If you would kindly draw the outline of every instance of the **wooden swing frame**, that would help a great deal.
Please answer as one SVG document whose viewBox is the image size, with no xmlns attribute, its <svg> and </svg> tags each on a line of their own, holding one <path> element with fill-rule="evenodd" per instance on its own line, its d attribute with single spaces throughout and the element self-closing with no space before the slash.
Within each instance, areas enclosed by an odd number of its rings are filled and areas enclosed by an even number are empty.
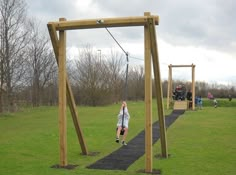
<svg viewBox="0 0 236 175">
<path fill-rule="evenodd" d="M 153 61 L 153 66 L 155 86 L 155 90 L 157 98 L 157 105 L 160 128 L 160 136 L 162 157 L 168 158 L 167 146 L 166 131 L 164 115 L 163 100 L 162 86 L 161 82 L 160 67 L 158 55 L 156 35 L 155 25 L 159 25 L 159 17 L 151 15 L 150 12 L 145 12 L 143 16 L 133 17 L 111 18 L 94 19 L 84 20 L 76 20 L 68 21 L 64 18 L 60 18 L 59 21 L 53 22 L 49 22 L 47 25 L 55 55 L 59 69 L 58 73 L 59 101 L 59 131 L 60 153 L 60 166 L 68 166 L 67 156 L 66 117 L 66 103 L 68 103 L 73 120 L 75 128 L 82 152 L 84 155 L 88 155 L 88 150 L 84 139 L 79 121 L 75 102 L 67 75 L 66 70 L 66 30 L 89 29 L 93 28 L 116 27 L 139 26 L 144 26 L 144 42 L 145 46 L 144 50 L 145 56 L 145 127 L 145 150 L 146 156 L 145 171 L 149 173 L 152 172 L 153 157 L 152 154 L 152 77 L 151 73 L 152 69 L 151 65 Z M 58 37 L 57 31 L 59 31 L 59 35 Z"/>
<path fill-rule="evenodd" d="M 192 69 L 192 84 L 191 88 L 192 96 L 192 110 L 195 110 L 195 66 L 194 64 L 190 65 L 173 65 L 171 64 L 167 67 L 169 67 L 168 82 L 167 99 L 167 108 L 168 110 L 170 105 L 173 101 L 172 96 L 173 91 L 172 78 L 172 68 L 176 68 L 191 67 Z M 186 105 L 189 106 L 189 104 Z"/>
</svg>

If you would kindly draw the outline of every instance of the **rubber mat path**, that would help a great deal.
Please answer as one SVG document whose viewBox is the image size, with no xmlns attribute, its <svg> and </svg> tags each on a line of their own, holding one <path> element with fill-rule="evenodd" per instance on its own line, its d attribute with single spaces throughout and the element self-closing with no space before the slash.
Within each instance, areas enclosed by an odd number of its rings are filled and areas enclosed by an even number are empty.
<svg viewBox="0 0 236 175">
<path fill-rule="evenodd" d="M 127 170 L 130 165 L 131 165 L 138 159 L 145 154 L 145 131 L 143 130 L 135 137 L 126 144 L 128 144 L 127 146 L 123 146 L 118 149 L 105 157 L 90 165 L 86 168 L 92 169 L 96 169 L 117 170 Z M 174 110 L 171 114 L 165 117 L 165 121 L 166 127 L 167 128 L 181 115 L 186 111 L 184 110 Z M 159 125 L 158 121 L 153 124 L 153 144 L 155 144 L 160 137 Z"/>
</svg>

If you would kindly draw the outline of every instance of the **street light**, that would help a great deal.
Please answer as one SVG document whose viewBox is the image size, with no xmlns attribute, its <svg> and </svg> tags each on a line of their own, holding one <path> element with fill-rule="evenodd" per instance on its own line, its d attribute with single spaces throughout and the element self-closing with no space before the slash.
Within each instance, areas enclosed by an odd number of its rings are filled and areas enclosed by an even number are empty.
<svg viewBox="0 0 236 175">
<path fill-rule="evenodd" d="M 96 50 L 99 52 L 99 57 L 101 61 L 101 49 Z"/>
</svg>

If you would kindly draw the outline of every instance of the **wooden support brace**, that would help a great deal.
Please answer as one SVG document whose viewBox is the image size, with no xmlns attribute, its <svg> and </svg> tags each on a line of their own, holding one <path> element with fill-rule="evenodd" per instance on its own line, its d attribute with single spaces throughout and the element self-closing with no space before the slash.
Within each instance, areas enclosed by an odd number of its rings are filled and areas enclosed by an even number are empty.
<svg viewBox="0 0 236 175">
<path fill-rule="evenodd" d="M 160 72 L 160 68 L 158 55 L 157 46 L 156 36 L 155 25 L 153 18 L 149 18 L 148 21 L 151 46 L 151 50 L 153 62 L 153 66 L 155 82 L 155 87 L 157 99 L 157 106 L 159 119 L 160 131 L 160 136 L 162 152 L 162 157 L 168 158 L 167 142 L 166 133 L 165 118 L 164 113 L 163 100 L 162 85 Z"/>
<path fill-rule="evenodd" d="M 77 135 L 81 148 L 82 152 L 84 155 L 88 155 L 88 151 L 86 145 L 81 128 L 79 123 L 78 116 L 76 108 L 76 106 L 71 88 L 70 84 L 68 80 L 68 77 L 66 77 L 66 90 L 67 100 L 70 110 L 75 128 Z M 48 28 L 54 51 L 56 60 L 58 64 L 59 41 L 58 40 L 58 39 L 55 27 L 53 24 L 48 24 Z"/>
</svg>

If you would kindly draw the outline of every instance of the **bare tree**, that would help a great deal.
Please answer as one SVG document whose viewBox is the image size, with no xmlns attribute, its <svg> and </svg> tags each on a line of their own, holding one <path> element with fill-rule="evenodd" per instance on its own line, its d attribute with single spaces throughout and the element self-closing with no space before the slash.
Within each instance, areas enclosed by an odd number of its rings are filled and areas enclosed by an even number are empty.
<svg viewBox="0 0 236 175">
<path fill-rule="evenodd" d="M 144 100 L 144 71 L 144 67 L 142 66 L 135 66 L 134 68 L 133 66 L 129 72 L 129 95 L 130 99 L 135 100 Z"/>
<path fill-rule="evenodd" d="M 25 29 L 26 10 L 25 8 L 26 6 L 24 0 L 0 0 L 0 21 L 1 25 L 0 29 L 1 49 L 0 53 L 1 57 L 1 80 L 2 84 L 6 83 L 6 98 L 4 101 L 9 109 L 9 107 L 12 107 L 13 103 L 14 96 L 13 91 L 15 85 L 16 87 L 21 80 L 21 78 L 25 71 L 24 67 L 24 63 L 25 53 L 24 49 L 26 45 L 27 32 Z"/>
<path fill-rule="evenodd" d="M 27 52 L 28 56 L 27 63 L 27 71 L 28 69 L 27 78 L 27 82 L 29 82 L 31 89 L 31 94 L 32 102 L 33 106 L 38 106 L 42 103 L 43 95 L 43 91 L 46 85 L 47 86 L 50 82 L 51 87 L 52 83 L 53 76 L 57 69 L 56 64 L 56 62 L 51 49 L 48 36 L 44 34 L 47 32 L 40 28 L 40 22 L 37 23 L 35 19 L 33 19 L 29 21 L 30 40 L 27 47 Z"/>
<path fill-rule="evenodd" d="M 80 103 L 94 106 L 99 105 L 109 104 L 114 102 L 118 102 L 121 98 L 122 93 L 123 89 L 123 81 L 126 77 L 122 78 L 124 71 L 123 67 L 122 69 L 124 59 L 121 54 L 114 52 L 111 49 L 111 54 L 107 56 L 102 57 L 95 52 L 91 46 L 87 46 L 82 50 L 80 52 L 79 59 L 75 60 L 75 69 L 72 74 L 74 86 L 76 83 L 77 89 L 75 100 L 79 98 Z"/>
<path fill-rule="evenodd" d="M 79 95 L 82 102 L 83 103 L 89 105 L 95 106 L 99 104 L 106 96 L 106 90 L 110 90 L 106 87 L 106 83 L 104 80 L 105 77 L 104 74 L 105 69 L 103 65 L 104 65 L 102 60 L 97 57 L 93 50 L 90 46 L 88 46 L 81 51 L 83 52 L 80 52 L 79 59 L 75 60 L 76 69 L 77 75 L 77 80 L 79 87 Z"/>
<path fill-rule="evenodd" d="M 122 97 L 122 95 L 124 88 L 125 75 L 124 74 L 125 72 L 123 68 L 124 68 L 124 59 L 125 59 L 122 55 L 117 52 L 115 52 L 112 50 L 111 49 L 111 53 L 106 62 L 107 68 L 107 73 L 109 78 L 107 82 L 112 93 L 112 97 L 111 97 L 113 102 L 118 103 L 118 101 L 120 101 Z"/>
</svg>

